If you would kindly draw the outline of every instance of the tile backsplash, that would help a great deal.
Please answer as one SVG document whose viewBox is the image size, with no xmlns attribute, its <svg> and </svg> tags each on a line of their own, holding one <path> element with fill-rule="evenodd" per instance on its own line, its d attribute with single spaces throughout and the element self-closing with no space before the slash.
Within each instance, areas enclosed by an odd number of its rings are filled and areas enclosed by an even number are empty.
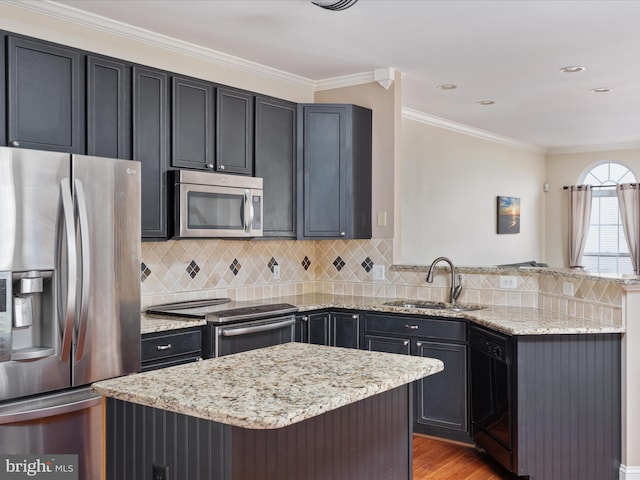
<svg viewBox="0 0 640 480">
<path fill-rule="evenodd" d="M 300 241 L 292 240 L 173 240 L 165 242 L 143 242 L 141 270 L 142 309 L 154 304 L 193 299 L 226 296 L 239 300 L 248 300 L 316 292 L 373 297 L 398 298 L 444 301 L 449 298 L 450 270 L 437 269 L 433 283 L 426 283 L 426 267 L 393 267 L 393 239 Z M 461 267 L 463 289 L 459 302 L 519 307 L 536 307 L 602 321 L 607 324 L 621 323 L 622 290 L 619 284 L 592 278 L 568 280 L 560 275 L 523 271 L 508 272 L 518 280 L 515 289 L 501 289 L 499 283 L 501 273 L 487 268 Z M 385 280 L 373 280 L 373 265 L 382 265 L 385 269 Z M 572 282 L 573 296 L 563 295 L 563 288 L 566 281 Z M 276 264 L 279 268 L 279 279 L 274 273 Z"/>
</svg>

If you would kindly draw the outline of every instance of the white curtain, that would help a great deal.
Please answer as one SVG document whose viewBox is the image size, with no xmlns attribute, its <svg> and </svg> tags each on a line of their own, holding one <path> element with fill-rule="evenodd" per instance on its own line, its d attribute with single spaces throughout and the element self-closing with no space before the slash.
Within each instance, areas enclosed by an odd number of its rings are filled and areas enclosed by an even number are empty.
<svg viewBox="0 0 640 480">
<path fill-rule="evenodd" d="M 592 200 L 592 189 L 590 185 L 580 185 L 578 186 L 570 186 L 570 205 L 569 228 L 569 266 L 572 268 L 581 266 L 581 261 L 584 251 L 590 223 Z"/>
<path fill-rule="evenodd" d="M 617 184 L 616 189 L 623 228 L 628 245 L 633 268 L 636 275 L 640 270 L 640 207 L 640 203 L 639 184 Z"/>
</svg>

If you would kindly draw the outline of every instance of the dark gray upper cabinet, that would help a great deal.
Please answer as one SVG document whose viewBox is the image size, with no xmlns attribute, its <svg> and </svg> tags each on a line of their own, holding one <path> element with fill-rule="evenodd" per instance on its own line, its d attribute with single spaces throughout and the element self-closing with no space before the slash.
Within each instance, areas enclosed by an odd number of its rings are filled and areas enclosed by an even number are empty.
<svg viewBox="0 0 640 480">
<path fill-rule="evenodd" d="M 254 116 L 253 111 L 254 95 L 248 92 L 219 85 L 216 90 L 216 170 L 220 172 L 249 175 L 253 175 L 253 132 Z"/>
<path fill-rule="evenodd" d="M 371 237 L 371 166 L 372 110 L 353 105 L 331 104 L 300 104 L 298 112 L 298 189 L 297 238 L 329 238 L 366 239 Z"/>
<path fill-rule="evenodd" d="M 171 165 L 175 167 L 210 170 L 214 169 L 214 87 L 211 83 L 183 77 L 173 76 L 172 81 L 172 148 Z"/>
<path fill-rule="evenodd" d="M 84 153 L 84 111 L 83 107 L 84 89 L 84 81 L 80 62 L 84 60 L 79 51 L 43 42 L 17 37 L 8 36 L 7 74 L 8 84 L 8 133 L 7 144 L 11 146 L 74 153 Z"/>
<path fill-rule="evenodd" d="M 167 238 L 167 178 L 169 147 L 169 110 L 168 77 L 167 72 L 138 67 L 134 67 L 132 72 L 133 80 L 133 159 L 141 162 L 142 237 L 160 239 Z"/>
<path fill-rule="evenodd" d="M 87 116 L 86 120 L 87 134 L 87 154 L 105 157 L 125 159 L 131 159 L 131 68 L 121 62 L 93 55 L 89 55 L 86 62 L 87 74 Z"/>
<path fill-rule="evenodd" d="M 263 233 L 265 237 L 281 237 L 296 238 L 296 128 L 296 104 L 282 100 L 257 95 L 255 102 L 255 133 L 254 152 L 255 176 L 263 178 L 264 200 L 264 214 Z"/>
</svg>

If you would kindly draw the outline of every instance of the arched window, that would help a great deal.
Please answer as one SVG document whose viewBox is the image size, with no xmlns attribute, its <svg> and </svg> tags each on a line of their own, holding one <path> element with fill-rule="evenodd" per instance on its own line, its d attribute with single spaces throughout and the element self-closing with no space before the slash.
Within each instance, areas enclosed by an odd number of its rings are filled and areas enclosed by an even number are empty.
<svg viewBox="0 0 640 480">
<path fill-rule="evenodd" d="M 634 273 L 621 221 L 615 185 L 621 183 L 631 183 L 636 182 L 635 176 L 626 166 L 612 162 L 607 162 L 595 166 L 586 173 L 580 183 L 594 186 L 593 192 L 591 218 L 588 236 L 582 260 L 582 264 L 587 270 L 602 273 Z"/>
</svg>

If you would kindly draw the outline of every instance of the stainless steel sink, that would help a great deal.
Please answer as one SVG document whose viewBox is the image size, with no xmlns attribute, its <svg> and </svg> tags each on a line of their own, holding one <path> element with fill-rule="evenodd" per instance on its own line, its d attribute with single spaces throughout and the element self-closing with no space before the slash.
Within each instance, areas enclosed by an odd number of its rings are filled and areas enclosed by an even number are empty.
<svg viewBox="0 0 640 480">
<path fill-rule="evenodd" d="M 480 305 L 453 304 L 441 302 L 418 301 L 408 300 L 398 300 L 396 301 L 385 302 L 384 305 L 405 308 L 407 308 L 441 310 L 461 312 L 479 310 L 487 307 Z"/>
</svg>

